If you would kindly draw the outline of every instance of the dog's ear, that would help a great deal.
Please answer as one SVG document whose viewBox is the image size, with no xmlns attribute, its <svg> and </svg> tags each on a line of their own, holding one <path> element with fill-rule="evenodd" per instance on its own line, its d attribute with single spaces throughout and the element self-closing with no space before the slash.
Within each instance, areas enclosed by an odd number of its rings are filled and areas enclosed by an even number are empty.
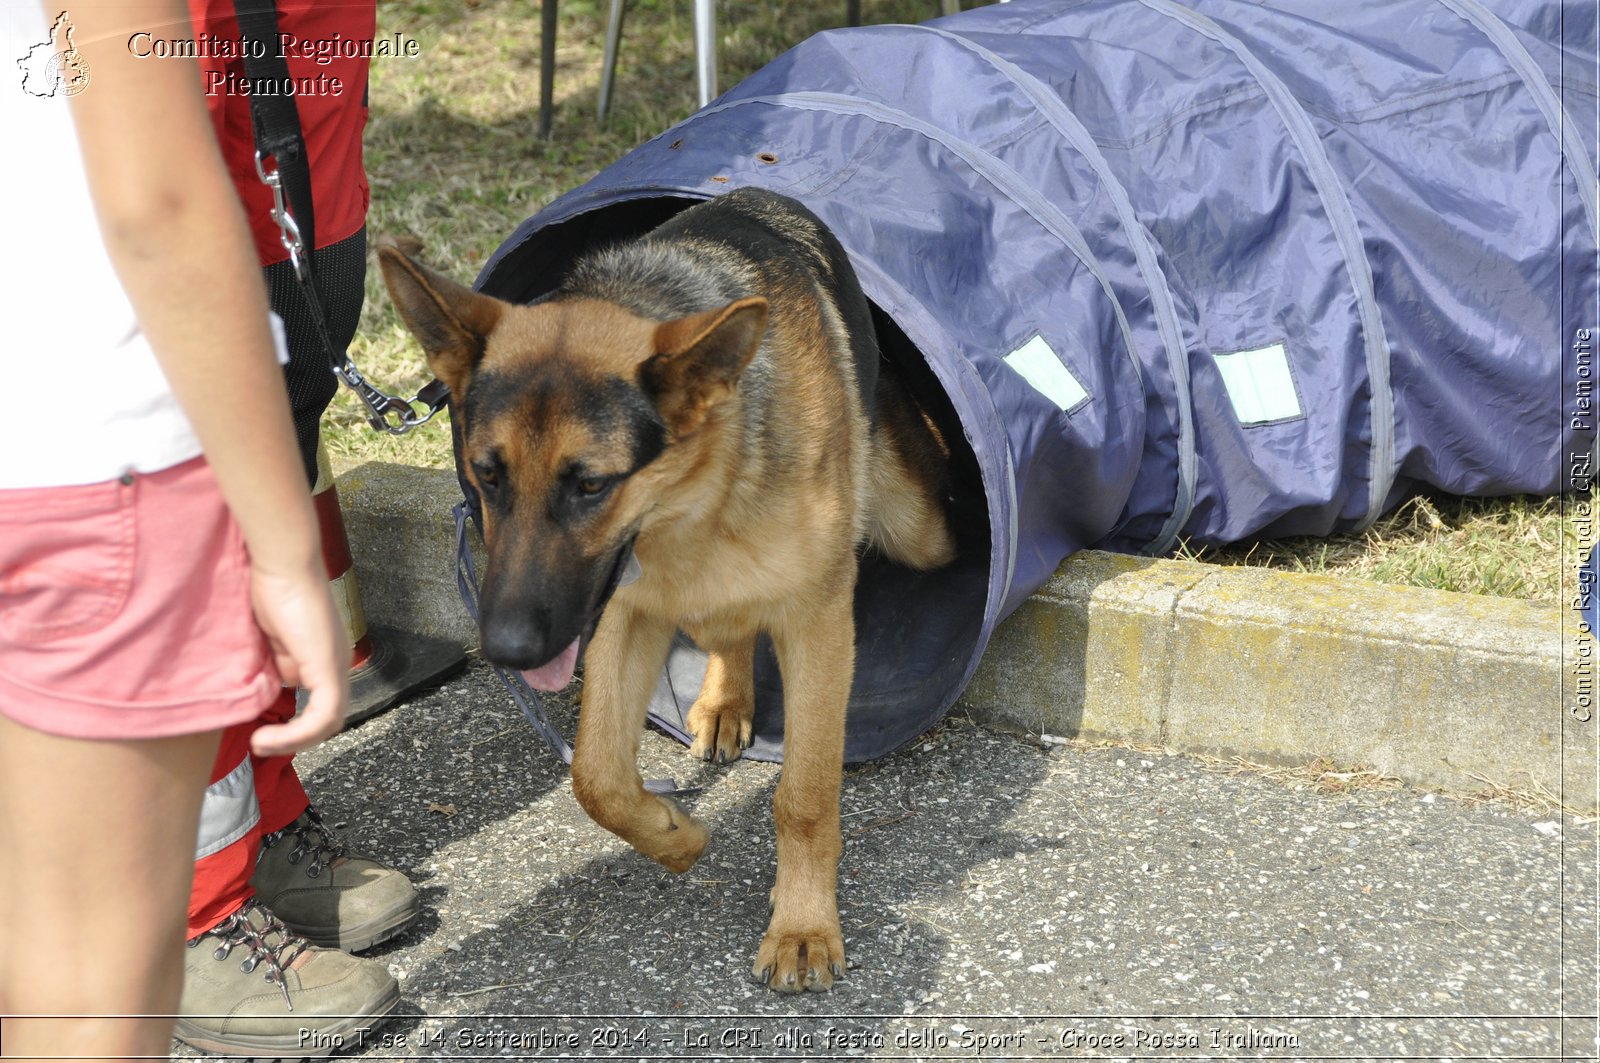
<svg viewBox="0 0 1600 1063">
<path fill-rule="evenodd" d="M 497 324 L 506 304 L 475 292 L 412 260 L 396 241 L 384 241 L 377 250 L 384 279 L 401 318 L 423 347 L 432 371 L 459 397 L 484 353 L 486 338 Z"/>
<path fill-rule="evenodd" d="M 714 406 L 731 394 L 738 377 L 757 352 L 767 324 L 768 302 L 762 297 L 750 297 L 718 309 L 663 323 L 656 328 L 654 337 L 656 353 L 639 368 L 641 385 L 654 399 L 669 427 L 677 434 L 685 434 L 697 428 Z"/>
</svg>

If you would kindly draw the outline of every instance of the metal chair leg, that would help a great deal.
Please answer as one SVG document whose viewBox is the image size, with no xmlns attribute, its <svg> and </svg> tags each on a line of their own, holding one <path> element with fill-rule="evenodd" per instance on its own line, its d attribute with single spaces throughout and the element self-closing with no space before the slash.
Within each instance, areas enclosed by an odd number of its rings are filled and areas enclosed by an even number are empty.
<svg viewBox="0 0 1600 1063">
<path fill-rule="evenodd" d="M 553 95 L 557 20 L 557 0 L 540 0 L 541 6 L 540 112 L 539 137 L 547 140 L 551 134 L 553 118 Z"/>
<path fill-rule="evenodd" d="M 609 17 L 604 45 L 602 73 L 599 93 L 598 110 L 598 118 L 602 123 L 608 116 L 612 96 L 626 0 L 611 0 Z"/>
<path fill-rule="evenodd" d="M 717 58 L 715 16 L 715 0 L 694 0 L 694 28 L 696 44 L 699 103 L 704 108 L 717 94 Z"/>
</svg>

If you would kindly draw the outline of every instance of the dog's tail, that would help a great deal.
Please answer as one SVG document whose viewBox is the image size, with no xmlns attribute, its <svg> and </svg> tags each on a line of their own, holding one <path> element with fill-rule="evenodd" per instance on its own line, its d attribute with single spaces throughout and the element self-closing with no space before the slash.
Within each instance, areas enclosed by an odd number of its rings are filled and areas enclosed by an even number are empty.
<svg viewBox="0 0 1600 1063">
<path fill-rule="evenodd" d="M 875 428 L 869 470 L 872 497 L 867 532 L 869 539 L 895 561 L 920 570 L 939 568 L 953 560 L 956 552 L 944 501 L 950 490 L 949 448 L 935 423 L 916 402 L 897 375 L 886 370 L 879 375 L 876 388 L 878 422 Z"/>
</svg>

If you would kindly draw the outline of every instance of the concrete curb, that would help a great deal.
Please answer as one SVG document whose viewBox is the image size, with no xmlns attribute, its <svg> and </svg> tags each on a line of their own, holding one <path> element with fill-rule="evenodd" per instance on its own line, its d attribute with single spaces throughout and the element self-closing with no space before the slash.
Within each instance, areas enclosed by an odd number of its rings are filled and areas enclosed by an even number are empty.
<svg viewBox="0 0 1600 1063">
<path fill-rule="evenodd" d="M 978 722 L 1056 735 L 1112 738 L 1272 763 L 1301 764 L 1315 757 L 1377 770 L 1415 784 L 1473 790 L 1492 784 L 1548 791 L 1576 809 L 1598 805 L 1596 720 L 1579 706 L 1580 663 L 1573 646 L 1592 647 L 1590 636 L 1563 631 L 1563 611 L 1554 606 L 1259 569 L 1228 568 L 1085 551 L 1073 557 L 997 631 L 961 704 Z M 372 621 L 476 645 L 476 632 L 460 603 L 453 575 L 454 531 L 448 514 L 460 495 L 452 472 L 373 462 L 351 468 L 337 479 L 365 610 Z"/>
</svg>

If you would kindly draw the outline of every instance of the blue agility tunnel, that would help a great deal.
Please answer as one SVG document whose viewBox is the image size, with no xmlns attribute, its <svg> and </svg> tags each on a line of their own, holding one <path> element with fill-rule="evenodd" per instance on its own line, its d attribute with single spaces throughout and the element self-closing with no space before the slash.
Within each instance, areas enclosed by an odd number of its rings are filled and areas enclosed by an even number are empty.
<svg viewBox="0 0 1600 1063">
<path fill-rule="evenodd" d="M 910 741 L 940 717 L 966 685 L 994 628 L 1072 552 L 1088 547 L 1162 555 L 1182 537 L 1201 544 L 1361 529 L 1420 487 L 1472 495 L 1557 493 L 1594 442 L 1591 395 L 1575 375 L 1574 349 L 1596 329 L 1596 6 L 1548 0 L 1271 0 L 1018 0 L 922 25 L 846 29 L 818 35 L 524 223 L 486 264 L 477 286 L 514 302 L 539 298 L 583 249 L 646 230 L 694 202 L 749 184 L 797 197 L 831 226 L 849 253 L 876 314 L 882 346 L 965 446 L 956 457 L 962 556 L 952 568 L 923 575 L 864 558 L 857 603 L 858 655 L 846 757 L 859 762 Z M 679 735 L 704 663 L 686 640 L 673 653 L 651 714 Z M 758 674 L 757 757 L 781 755 L 781 685 L 769 655 Z"/>
</svg>

